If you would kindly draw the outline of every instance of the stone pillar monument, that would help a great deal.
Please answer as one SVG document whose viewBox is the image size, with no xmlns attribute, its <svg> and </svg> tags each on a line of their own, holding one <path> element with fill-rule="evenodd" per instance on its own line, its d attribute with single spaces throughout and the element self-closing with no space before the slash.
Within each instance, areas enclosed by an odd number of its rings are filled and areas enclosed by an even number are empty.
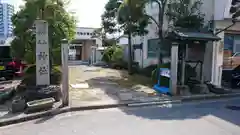
<svg viewBox="0 0 240 135">
<path fill-rule="evenodd" d="M 50 85 L 50 77 L 49 60 L 49 51 L 48 34 L 48 24 L 46 21 L 42 20 L 37 20 L 35 21 L 36 29 L 36 85 Z"/>
</svg>

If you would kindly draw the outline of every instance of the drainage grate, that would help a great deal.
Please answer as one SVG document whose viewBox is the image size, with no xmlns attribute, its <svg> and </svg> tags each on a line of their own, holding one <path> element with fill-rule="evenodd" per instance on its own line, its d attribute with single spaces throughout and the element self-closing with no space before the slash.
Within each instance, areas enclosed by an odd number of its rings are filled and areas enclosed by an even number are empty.
<svg viewBox="0 0 240 135">
<path fill-rule="evenodd" d="M 240 111 L 240 106 L 226 106 L 226 108 L 232 110 L 236 111 Z"/>
</svg>

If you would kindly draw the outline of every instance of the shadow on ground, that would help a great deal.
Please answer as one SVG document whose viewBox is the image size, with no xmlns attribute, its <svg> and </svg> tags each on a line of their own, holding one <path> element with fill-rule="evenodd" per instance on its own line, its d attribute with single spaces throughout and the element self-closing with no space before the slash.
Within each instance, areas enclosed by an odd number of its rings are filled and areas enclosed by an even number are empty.
<svg viewBox="0 0 240 135">
<path fill-rule="evenodd" d="M 154 92 L 151 88 L 142 86 L 143 85 L 137 84 L 129 83 L 129 81 L 126 81 L 125 78 L 121 78 L 113 76 L 109 76 L 105 77 L 100 77 L 92 78 L 86 81 L 92 89 L 98 89 L 113 99 L 119 101 L 117 102 L 121 103 L 129 101 L 146 101 L 159 99 L 160 100 L 169 100 L 169 98 L 160 96 L 161 95 L 153 95 L 156 94 L 152 92 Z M 117 82 L 122 82 L 122 84 L 120 83 Z M 125 85 L 123 84 L 124 82 L 125 84 Z"/>
<path fill-rule="evenodd" d="M 240 126 L 240 116 L 239 118 L 240 111 L 238 110 L 232 110 L 227 108 L 228 105 L 234 105 L 239 106 L 240 100 L 240 99 L 237 99 L 228 101 L 223 101 L 208 103 L 198 103 L 190 104 L 176 105 L 172 105 L 170 104 L 163 107 L 153 107 L 137 109 L 122 109 L 123 112 L 129 115 L 133 115 L 138 117 L 142 117 L 142 118 L 154 120 L 154 119 L 159 120 L 177 120 L 198 119 L 203 118 L 206 120 L 210 122 L 214 122 L 214 121 L 218 123 L 229 122 L 237 126 Z"/>
<path fill-rule="evenodd" d="M 240 122 L 239 111 L 228 109 L 225 107 L 228 105 L 240 104 L 240 99 L 234 100 L 222 102 L 206 103 L 201 103 L 178 105 L 173 105 L 169 104 L 164 107 L 159 107 L 139 108 L 135 109 L 123 108 L 119 108 L 128 115 L 132 115 L 138 117 L 146 119 L 157 120 L 181 120 L 196 119 L 205 118 L 211 122 L 211 120 L 222 122 L 226 121 L 239 126 Z M 149 79 L 143 79 L 137 75 L 132 76 L 128 76 L 125 71 L 120 71 L 120 76 L 115 76 L 110 73 L 106 76 L 100 76 L 91 78 L 86 81 L 92 89 L 97 89 L 116 101 L 120 103 L 124 102 L 133 101 L 142 101 L 154 99 L 159 101 L 162 100 L 171 100 L 171 97 L 165 97 L 158 95 L 153 95 L 149 94 L 142 90 L 140 86 L 137 86 L 140 84 L 149 86 L 151 88 L 152 85 Z M 89 71 L 89 73 L 93 73 L 93 71 Z"/>
<path fill-rule="evenodd" d="M 14 113 L 14 114 L 9 110 L 11 109 L 9 109 L 11 105 L 10 106 L 11 102 L 9 101 L 5 102 L 4 104 L 0 104 L 0 121 L 4 119 L 7 119 L 19 116 L 21 114 L 23 113 Z"/>
<path fill-rule="evenodd" d="M 227 106 L 232 105 L 239 105 L 240 101 L 240 99 L 236 100 L 231 100 L 223 102 L 223 101 L 208 103 L 201 103 L 191 104 L 177 105 L 167 104 L 163 107 L 154 107 L 138 109 L 127 109 L 121 108 L 121 110 L 125 113 L 129 115 L 133 115 L 139 117 L 146 118 L 144 119 L 169 120 L 176 120 L 199 119 L 204 117 L 204 118 L 210 121 L 212 120 L 221 122 L 226 121 L 238 126 L 240 125 L 240 119 L 239 115 L 240 111 L 239 110 L 235 110 L 227 109 Z M 146 92 L 136 91 L 137 88 L 133 89 L 129 88 L 131 89 L 122 88 L 119 84 L 115 83 L 115 79 L 120 79 L 115 77 L 111 76 L 113 77 L 103 77 L 93 78 L 86 81 L 89 83 L 90 87 L 96 88 L 100 88 L 110 97 L 115 99 L 120 103 L 127 101 L 141 101 L 144 99 L 150 99 L 155 97 L 157 96 L 150 96 L 145 93 Z M 130 93 L 132 94 L 132 98 L 128 97 L 132 99 L 123 100 L 120 95 L 121 91 L 123 93 Z M 162 100 L 169 100 L 170 97 L 164 97 L 158 96 L 159 101 Z"/>
</svg>

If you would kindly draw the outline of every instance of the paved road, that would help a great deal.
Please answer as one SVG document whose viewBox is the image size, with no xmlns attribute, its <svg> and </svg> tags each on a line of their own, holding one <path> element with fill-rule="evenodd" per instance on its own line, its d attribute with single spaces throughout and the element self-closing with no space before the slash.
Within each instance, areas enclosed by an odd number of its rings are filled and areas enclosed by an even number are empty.
<svg viewBox="0 0 240 135">
<path fill-rule="evenodd" d="M 224 108 L 227 105 L 239 105 L 240 99 L 236 99 L 232 100 L 222 101 L 207 103 L 195 103 L 171 107 L 173 108 L 150 107 L 126 109 L 121 108 L 119 109 L 114 109 L 68 113 L 49 118 L 46 118 L 24 123 L 0 128 L 0 134 L 3 135 L 70 135 L 119 135 L 147 135 L 151 134 L 158 135 L 156 134 L 169 135 L 240 135 L 240 116 L 239 118 L 240 111 L 235 111 Z"/>
</svg>

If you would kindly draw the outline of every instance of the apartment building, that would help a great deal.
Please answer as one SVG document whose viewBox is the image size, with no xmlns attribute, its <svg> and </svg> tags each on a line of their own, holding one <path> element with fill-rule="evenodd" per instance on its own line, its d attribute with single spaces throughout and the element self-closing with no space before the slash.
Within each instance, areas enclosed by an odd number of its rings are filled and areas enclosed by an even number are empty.
<svg viewBox="0 0 240 135">
<path fill-rule="evenodd" d="M 8 37 L 12 37 L 13 35 L 13 27 L 11 19 L 12 15 L 13 17 L 14 11 L 14 6 L 10 4 L 6 3 L 0 3 L 0 44 L 5 44 L 5 42 Z"/>
</svg>

